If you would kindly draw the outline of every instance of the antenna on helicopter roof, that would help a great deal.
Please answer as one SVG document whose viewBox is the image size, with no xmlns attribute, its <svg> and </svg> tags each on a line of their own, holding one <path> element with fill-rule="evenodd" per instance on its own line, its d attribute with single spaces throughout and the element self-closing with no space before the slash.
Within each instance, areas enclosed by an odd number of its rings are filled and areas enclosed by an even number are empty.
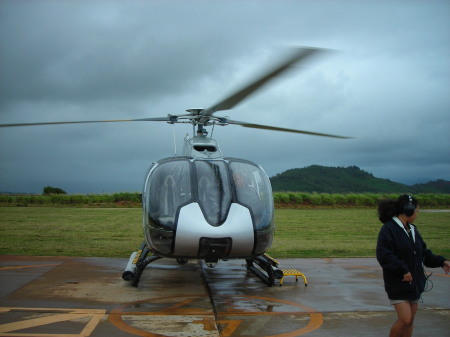
<svg viewBox="0 0 450 337">
<path fill-rule="evenodd" d="M 174 151 L 174 156 L 177 156 L 176 138 L 175 132 L 175 128 L 174 124 L 172 124 L 173 128 L 173 135 Z"/>
</svg>

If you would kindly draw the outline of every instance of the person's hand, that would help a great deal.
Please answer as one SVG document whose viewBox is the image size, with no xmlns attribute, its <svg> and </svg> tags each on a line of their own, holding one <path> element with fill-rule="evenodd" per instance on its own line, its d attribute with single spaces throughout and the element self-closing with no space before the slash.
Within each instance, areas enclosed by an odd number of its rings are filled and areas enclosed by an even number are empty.
<svg viewBox="0 0 450 337">
<path fill-rule="evenodd" d="M 410 272 L 409 271 L 406 275 L 405 273 L 402 281 L 405 282 L 409 282 L 411 285 L 412 281 L 412 276 Z M 450 265 L 449 266 L 450 268 Z"/>
<path fill-rule="evenodd" d="M 447 275 L 450 271 L 450 261 L 445 261 L 442 267 L 444 270 Z"/>
</svg>

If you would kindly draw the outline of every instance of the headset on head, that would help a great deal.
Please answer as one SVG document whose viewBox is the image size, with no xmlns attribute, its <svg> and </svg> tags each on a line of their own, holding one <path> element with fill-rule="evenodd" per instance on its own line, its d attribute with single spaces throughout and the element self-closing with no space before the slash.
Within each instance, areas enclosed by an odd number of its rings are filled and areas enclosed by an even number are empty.
<svg viewBox="0 0 450 337">
<path fill-rule="evenodd" d="M 408 199 L 407 205 L 406 203 L 404 207 L 404 212 L 406 216 L 412 216 L 414 213 L 416 209 L 416 206 L 414 206 L 413 201 L 413 199 L 411 195 L 407 195 Z"/>
</svg>

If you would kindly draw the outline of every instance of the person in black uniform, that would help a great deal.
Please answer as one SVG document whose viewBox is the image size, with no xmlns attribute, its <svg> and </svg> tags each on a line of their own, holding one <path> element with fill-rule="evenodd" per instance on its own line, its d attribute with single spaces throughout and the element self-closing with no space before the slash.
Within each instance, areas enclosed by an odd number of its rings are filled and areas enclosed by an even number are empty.
<svg viewBox="0 0 450 337">
<path fill-rule="evenodd" d="M 412 337 L 414 318 L 418 308 L 418 303 L 426 283 L 426 277 L 423 265 L 431 268 L 442 267 L 447 275 L 450 270 L 450 262 L 443 257 L 432 253 L 425 243 L 417 228 L 413 223 L 418 213 L 418 200 L 411 195 L 403 194 L 396 200 L 383 200 L 378 207 L 379 220 L 384 224 L 379 233 L 376 250 L 377 259 L 382 268 L 385 289 L 392 305 L 394 306 L 398 316 L 390 331 L 390 337 Z"/>
</svg>

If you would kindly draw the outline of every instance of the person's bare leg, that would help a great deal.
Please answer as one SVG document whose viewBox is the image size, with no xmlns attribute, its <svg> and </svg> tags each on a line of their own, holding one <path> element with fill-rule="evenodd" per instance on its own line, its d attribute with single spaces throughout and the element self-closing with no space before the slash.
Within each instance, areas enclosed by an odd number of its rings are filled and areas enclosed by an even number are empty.
<svg viewBox="0 0 450 337">
<path fill-rule="evenodd" d="M 402 302 L 394 305 L 398 317 L 396 321 L 391 328 L 389 337 L 411 337 L 412 335 L 414 318 L 418 308 L 418 304 L 414 304 L 407 302 Z"/>
<path fill-rule="evenodd" d="M 410 324 L 406 329 L 402 337 L 411 337 L 413 332 L 413 326 L 415 315 L 418 309 L 418 304 L 416 304 L 410 303 L 411 311 L 411 317 Z"/>
</svg>

